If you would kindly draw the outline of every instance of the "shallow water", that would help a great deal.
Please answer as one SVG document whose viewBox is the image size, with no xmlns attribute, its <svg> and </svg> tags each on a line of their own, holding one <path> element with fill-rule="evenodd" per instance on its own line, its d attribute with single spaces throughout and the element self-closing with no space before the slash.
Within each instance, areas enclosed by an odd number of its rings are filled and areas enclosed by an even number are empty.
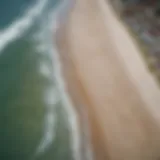
<svg viewBox="0 0 160 160">
<path fill-rule="evenodd" d="M 36 159 L 41 160 L 68 160 L 77 159 L 78 152 L 76 148 L 78 145 L 78 137 L 76 129 L 75 113 L 68 99 L 66 103 L 66 94 L 63 88 L 63 81 L 60 76 L 59 70 L 56 69 L 59 62 L 55 59 L 56 51 L 53 46 L 53 33 L 52 26 L 54 29 L 54 15 L 57 14 L 53 11 L 59 6 L 61 1 L 57 0 L 14 0 L 14 2 L 7 0 L 1 0 L 0 3 L 0 79 L 0 160 L 32 160 Z M 71 130 L 75 126 L 75 133 Z M 58 82 L 61 79 L 62 83 Z"/>
</svg>

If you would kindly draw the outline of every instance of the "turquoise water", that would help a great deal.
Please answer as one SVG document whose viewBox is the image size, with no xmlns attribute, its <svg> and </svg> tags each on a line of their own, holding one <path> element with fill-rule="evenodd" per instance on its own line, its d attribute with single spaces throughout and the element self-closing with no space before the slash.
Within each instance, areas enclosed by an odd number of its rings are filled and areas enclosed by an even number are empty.
<svg viewBox="0 0 160 160">
<path fill-rule="evenodd" d="M 0 78 L 0 160 L 70 160 L 75 159 L 73 152 L 73 134 L 71 131 L 71 121 L 74 121 L 74 115 L 71 119 L 72 114 L 66 111 L 67 106 L 71 108 L 70 104 L 65 102 L 61 85 L 58 81 L 57 75 L 56 62 L 54 58 L 55 53 L 52 38 L 53 33 L 51 31 L 54 23 L 52 25 L 51 20 L 54 22 L 54 18 L 55 13 L 53 11 L 59 6 L 61 1 L 57 0 L 14 0 L 14 2 L 7 0 L 1 0 L 0 3 Z M 74 149 L 77 149 L 75 144 Z"/>
</svg>

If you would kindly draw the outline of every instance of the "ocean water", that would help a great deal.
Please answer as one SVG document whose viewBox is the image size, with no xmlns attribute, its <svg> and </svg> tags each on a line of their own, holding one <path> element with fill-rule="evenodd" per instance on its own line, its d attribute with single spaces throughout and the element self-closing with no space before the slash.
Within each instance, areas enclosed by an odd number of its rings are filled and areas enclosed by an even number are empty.
<svg viewBox="0 0 160 160">
<path fill-rule="evenodd" d="M 54 34 L 58 26 L 57 15 L 65 10 L 65 5 L 69 2 L 62 0 L 16 0 L 12 1 L 8 0 L 1 0 L 0 3 L 0 160 L 81 160 L 79 148 L 80 147 L 78 127 L 76 119 L 76 115 L 72 105 L 66 94 L 63 80 L 60 71 L 60 65 L 56 48 L 54 44 Z"/>
</svg>

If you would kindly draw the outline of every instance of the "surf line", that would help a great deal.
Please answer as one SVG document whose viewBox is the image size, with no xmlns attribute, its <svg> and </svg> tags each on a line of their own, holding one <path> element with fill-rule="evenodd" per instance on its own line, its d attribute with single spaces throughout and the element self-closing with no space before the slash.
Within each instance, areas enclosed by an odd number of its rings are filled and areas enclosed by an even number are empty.
<svg viewBox="0 0 160 160">
<path fill-rule="evenodd" d="M 57 31 L 60 26 L 59 20 L 61 15 L 65 15 L 66 17 L 66 12 L 68 12 L 73 4 L 68 3 L 70 2 L 68 1 L 64 1 L 64 0 L 60 2 L 56 8 L 55 6 L 49 14 L 48 12 L 48 18 L 46 23 L 50 23 L 47 25 L 45 24 L 41 32 L 42 33 L 44 33 L 43 38 L 46 36 L 45 41 L 42 41 L 43 45 L 48 46 L 44 48 L 49 48 L 45 51 L 50 55 L 52 61 L 53 71 L 49 73 L 51 77 L 56 83 L 57 88 L 61 95 L 61 99 L 64 107 L 64 110 L 68 119 L 70 133 L 70 137 L 72 153 L 74 159 L 77 160 L 84 160 L 81 158 L 80 147 L 80 134 L 77 116 L 76 111 L 75 111 L 70 99 L 66 90 L 64 80 L 63 82 L 63 77 L 61 73 L 61 64 L 59 58 L 58 50 L 57 50 L 54 42 L 56 35 Z M 55 136 L 54 132 L 54 128 L 56 120 L 56 116 L 54 112 L 54 104 L 50 104 L 52 105 L 46 105 L 46 111 L 44 129 L 44 133 L 39 145 L 37 147 L 36 152 L 33 158 L 34 159 L 35 159 L 45 152 L 51 145 L 54 141 Z"/>
<path fill-rule="evenodd" d="M 80 127 L 78 124 L 78 115 L 66 90 L 66 85 L 64 81 L 63 75 L 61 73 L 62 67 L 59 59 L 58 48 L 56 51 L 55 58 L 59 64 L 55 66 L 57 66 L 57 73 L 58 73 L 57 77 L 58 77 L 57 81 L 59 84 L 61 91 L 62 89 L 64 100 L 64 106 L 66 106 L 66 112 L 68 112 L 72 137 L 71 142 L 72 140 L 72 149 L 73 155 L 75 160 L 92 160 L 93 158 L 92 150 L 91 147 L 89 139 L 90 139 L 89 127 L 87 115 L 85 114 L 83 109 L 81 110 L 85 120 L 86 120 L 86 124 L 80 129 Z M 58 29 L 60 29 L 61 26 L 65 25 L 67 19 L 69 14 L 76 3 L 75 0 L 67 0 L 69 1 L 64 0 L 59 11 L 57 18 L 54 36 L 54 41 L 56 41 L 56 36 Z M 86 150 L 86 152 L 85 153 L 80 149 L 84 146 Z M 85 138 L 82 135 L 81 129 L 83 129 L 83 132 L 85 132 Z M 82 140 L 85 144 L 85 145 L 81 143 Z M 85 143 L 84 140 L 84 138 L 85 139 Z"/>
<path fill-rule="evenodd" d="M 32 25 L 37 16 L 39 16 L 43 11 L 48 1 L 49 0 L 37 0 L 37 1 L 34 6 L 29 8 L 23 16 L 13 22 L 10 26 L 3 30 L 0 30 L 0 54 L 1 54 L 4 48 L 9 44 L 15 40 L 21 37 Z"/>
<path fill-rule="evenodd" d="M 54 50 L 54 52 L 52 52 L 55 68 L 55 74 L 57 85 L 61 93 L 61 94 L 63 101 L 63 105 L 67 115 L 70 129 L 70 134 L 71 134 L 70 138 L 72 151 L 73 158 L 76 160 L 82 160 L 80 149 L 81 145 L 80 144 L 80 129 L 78 123 L 78 116 L 75 110 L 71 100 L 66 90 L 66 86 L 62 73 L 62 66 L 60 62 L 60 58 L 58 53 L 58 49 L 56 45 L 56 35 L 59 28 L 64 24 L 67 17 L 74 4 L 74 2 L 73 0 L 69 1 L 63 0 L 58 8 L 55 17 L 56 15 L 56 20 L 53 22 L 52 27 L 53 36 L 52 39 L 52 47 Z M 53 29 L 54 26 L 54 31 Z"/>
</svg>

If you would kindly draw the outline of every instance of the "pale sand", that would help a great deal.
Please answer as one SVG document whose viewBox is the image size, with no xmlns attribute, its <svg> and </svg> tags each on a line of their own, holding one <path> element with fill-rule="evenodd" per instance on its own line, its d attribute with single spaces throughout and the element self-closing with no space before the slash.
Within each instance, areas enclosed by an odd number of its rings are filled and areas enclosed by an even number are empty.
<svg viewBox="0 0 160 160">
<path fill-rule="evenodd" d="M 83 109 L 88 113 L 91 132 L 91 141 L 93 145 L 93 152 L 96 160 L 151 160 L 159 158 L 160 141 L 159 116 L 160 92 L 156 83 L 152 76 L 146 68 L 138 50 L 129 36 L 122 25 L 117 20 L 108 3 L 104 3 L 104 0 L 77 0 L 74 8 L 69 17 L 65 26 L 58 31 L 57 38 L 57 45 L 58 45 L 63 65 L 63 72 L 67 84 L 68 90 L 80 116 L 80 123 L 83 129 L 83 117 L 82 113 Z"/>
</svg>

